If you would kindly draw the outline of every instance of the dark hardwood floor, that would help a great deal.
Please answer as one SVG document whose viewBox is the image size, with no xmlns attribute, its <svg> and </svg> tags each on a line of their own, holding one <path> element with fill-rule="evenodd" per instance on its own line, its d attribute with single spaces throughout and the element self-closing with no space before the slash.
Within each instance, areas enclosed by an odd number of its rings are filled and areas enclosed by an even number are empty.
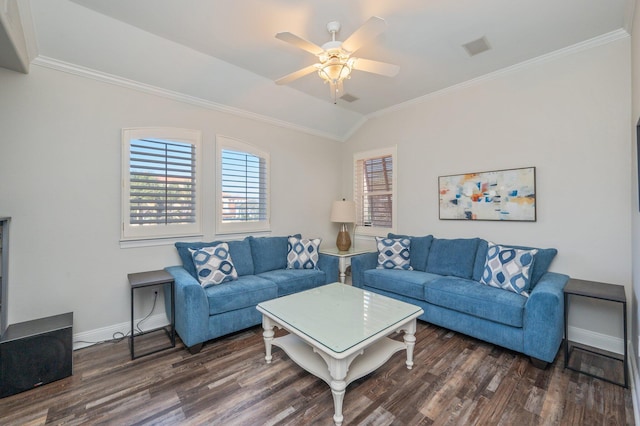
<svg viewBox="0 0 640 426">
<path fill-rule="evenodd" d="M 180 343 L 174 348 L 131 361 L 127 341 L 101 344 L 74 352 L 74 373 L 72 377 L 0 400 L 0 425 L 84 424 L 225 425 L 332 425 L 333 403 L 329 386 L 296 365 L 278 348 L 274 348 L 272 364 L 266 365 L 260 326 L 210 342 L 197 355 L 190 355 Z M 631 391 L 563 368 L 561 351 L 554 363 L 544 370 L 533 367 L 527 357 L 423 322 L 418 322 L 414 369 L 406 370 L 403 352 L 395 354 L 382 368 L 348 385 L 344 403 L 345 425 L 634 425 Z M 577 361 L 597 374 L 614 368 L 599 357 L 585 357 Z M 161 333 L 147 339 L 151 345 L 155 339 L 167 339 Z"/>
</svg>

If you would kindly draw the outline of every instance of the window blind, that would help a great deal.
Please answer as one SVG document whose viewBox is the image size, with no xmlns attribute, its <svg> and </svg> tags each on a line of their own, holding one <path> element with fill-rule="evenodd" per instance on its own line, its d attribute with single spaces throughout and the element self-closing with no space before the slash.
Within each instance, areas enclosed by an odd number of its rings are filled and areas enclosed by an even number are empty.
<svg viewBox="0 0 640 426">
<path fill-rule="evenodd" d="M 196 148 L 194 144 L 151 139 L 135 139 L 130 141 L 130 152 L 129 165 L 130 171 L 129 186 L 129 224 L 138 226 L 196 223 Z"/>
<path fill-rule="evenodd" d="M 356 175 L 355 196 L 357 216 L 357 223 L 359 226 L 392 228 L 393 224 L 392 216 L 393 208 L 393 159 L 392 154 L 373 158 L 367 158 L 356 160 Z"/>
<path fill-rule="evenodd" d="M 221 182 L 222 188 L 221 221 L 224 223 L 259 222 L 268 220 L 268 194 L 267 163 L 266 159 L 246 152 L 221 149 Z"/>
</svg>

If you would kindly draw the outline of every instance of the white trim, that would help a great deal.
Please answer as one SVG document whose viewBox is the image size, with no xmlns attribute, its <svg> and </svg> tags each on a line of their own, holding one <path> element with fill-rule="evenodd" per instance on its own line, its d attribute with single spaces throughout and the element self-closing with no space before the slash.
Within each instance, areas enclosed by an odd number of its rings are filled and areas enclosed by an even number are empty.
<svg viewBox="0 0 640 426">
<path fill-rule="evenodd" d="M 263 115 L 217 103 L 209 100 L 162 88 L 78 65 L 40 55 L 33 60 L 32 64 L 95 80 L 158 96 L 208 109 L 231 114 L 281 127 L 340 142 L 344 142 L 344 138 L 338 135 L 313 129 Z"/>
<path fill-rule="evenodd" d="M 608 351 L 613 353 L 622 355 L 624 352 L 624 339 L 607 335 L 589 330 L 572 326 L 568 326 L 568 333 L 570 337 L 570 341 L 586 345 Z"/>
<path fill-rule="evenodd" d="M 131 323 L 129 321 L 83 332 L 73 334 L 73 350 L 76 350 L 91 346 L 94 344 L 114 339 L 114 334 L 119 333 L 126 336 L 127 344 L 131 330 Z M 141 324 L 142 331 L 150 330 L 168 325 L 169 321 L 164 313 L 151 316 Z M 135 327 L 142 318 L 133 319 Z"/>
<path fill-rule="evenodd" d="M 378 117 L 416 105 L 426 102 L 433 98 L 509 74 L 522 69 L 612 42 L 629 37 L 631 22 L 627 22 L 630 11 L 634 7 L 631 3 L 625 16 L 625 29 L 619 29 L 597 37 L 537 57 L 449 87 L 407 101 L 363 116 L 349 131 L 342 135 L 321 131 L 259 114 L 224 105 L 211 101 L 139 82 L 38 54 L 32 64 L 108 83 L 194 105 L 201 107 L 263 122 L 277 126 L 302 132 L 311 135 L 325 138 L 339 142 L 344 142 L 351 138 L 369 119 Z"/>
<path fill-rule="evenodd" d="M 372 113 L 365 116 L 367 120 L 405 109 L 412 106 L 424 103 L 438 97 L 488 81 L 497 79 L 506 75 L 511 74 L 536 65 L 547 62 L 592 48 L 629 37 L 629 33 L 623 29 L 619 29 L 608 33 L 537 57 L 521 62 L 464 82 L 451 86 L 442 89 Z"/>
</svg>

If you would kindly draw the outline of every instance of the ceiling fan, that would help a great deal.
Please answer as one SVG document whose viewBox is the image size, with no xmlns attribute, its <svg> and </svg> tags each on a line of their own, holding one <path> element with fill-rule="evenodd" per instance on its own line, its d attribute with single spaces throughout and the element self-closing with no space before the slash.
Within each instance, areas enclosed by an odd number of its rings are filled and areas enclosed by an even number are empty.
<svg viewBox="0 0 640 426">
<path fill-rule="evenodd" d="M 352 70 L 358 70 L 390 77 L 397 75 L 399 71 L 399 66 L 392 64 L 350 56 L 385 30 L 386 24 L 385 20 L 379 17 L 374 16 L 369 19 L 349 37 L 343 42 L 336 40 L 336 34 L 340 29 L 340 23 L 336 21 L 329 22 L 326 27 L 332 39 L 321 46 L 315 44 L 289 32 L 278 32 L 275 37 L 293 45 L 317 56 L 319 62 L 294 72 L 276 80 L 276 84 L 285 84 L 316 71 L 324 81 L 330 85 L 332 100 L 336 103 L 338 97 L 343 95 L 343 80 L 350 78 Z"/>
</svg>

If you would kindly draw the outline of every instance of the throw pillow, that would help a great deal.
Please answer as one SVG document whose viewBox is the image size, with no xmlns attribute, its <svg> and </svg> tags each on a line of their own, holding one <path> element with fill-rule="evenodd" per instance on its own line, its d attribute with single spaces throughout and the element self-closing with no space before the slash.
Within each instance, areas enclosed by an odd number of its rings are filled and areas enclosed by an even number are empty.
<svg viewBox="0 0 640 426">
<path fill-rule="evenodd" d="M 430 248 L 434 239 L 432 235 L 429 235 L 420 237 L 388 233 L 387 238 L 409 238 L 411 241 L 411 256 L 410 264 L 414 271 L 416 270 L 425 272 Z"/>
<path fill-rule="evenodd" d="M 211 285 L 217 285 L 229 281 L 238 279 L 238 275 L 231 258 L 229 251 L 229 247 L 227 243 L 223 242 L 211 247 L 204 247 L 197 249 L 189 249 L 192 255 L 194 265 L 197 271 L 197 276 L 200 283 L 203 287 L 207 287 Z"/>
<path fill-rule="evenodd" d="M 480 282 L 483 284 L 511 291 L 524 296 L 528 298 L 527 288 L 531 279 L 531 273 L 537 249 L 527 250 L 503 246 L 488 242 L 488 247 L 484 270 Z"/>
<path fill-rule="evenodd" d="M 318 269 L 317 265 L 319 258 L 319 247 L 322 240 L 320 239 L 304 239 L 296 237 L 288 237 L 287 269 Z"/>
<path fill-rule="evenodd" d="M 376 237 L 376 240 L 378 252 L 378 269 L 391 269 L 414 270 L 410 264 L 410 250 L 411 240 L 408 238 L 390 238 Z"/>
</svg>

